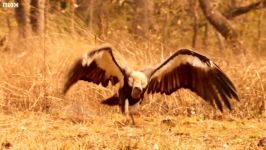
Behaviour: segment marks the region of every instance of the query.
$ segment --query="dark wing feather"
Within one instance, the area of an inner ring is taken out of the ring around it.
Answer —
[[[194,92],[212,105],[214,106],[214,103],[219,109],[219,110],[223,111],[223,104],[231,110],[231,106],[229,100],[231,98],[239,100],[236,89],[232,82],[230,80],[221,70],[218,66],[206,57],[200,54],[190,50],[182,49],[177,51],[152,72],[147,89],[147,93],[164,93],[168,95],[176,91],[181,88],[189,89]]]
[[[109,81],[114,85],[120,82],[122,87],[124,83],[124,69],[121,68],[118,64],[114,58],[111,47],[108,45],[103,45],[99,47],[87,53],[86,53],[84,57],[79,59],[74,65],[70,71],[68,75],[67,80],[64,87],[64,93],[66,93],[72,85],[78,81],[78,80],[82,80],[95,83],[96,84],[103,84],[101,85],[105,87],[108,85]]]
[[[119,96],[116,94],[114,94],[114,95],[106,99],[101,102],[102,104],[111,105],[109,106],[119,105],[120,101],[119,100]]]

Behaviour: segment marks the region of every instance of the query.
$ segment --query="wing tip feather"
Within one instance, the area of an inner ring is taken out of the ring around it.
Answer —
[[[80,73],[81,68],[83,67],[82,64],[82,60],[81,58],[77,60],[76,61],[73,65],[68,73],[66,78],[67,78],[65,83],[64,85],[63,94],[66,94],[73,84],[77,82],[79,79],[78,80],[78,75],[75,73]]]

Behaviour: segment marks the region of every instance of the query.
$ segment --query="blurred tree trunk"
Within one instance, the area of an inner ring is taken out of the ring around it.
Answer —
[[[99,37],[104,38],[107,36],[108,28],[108,13],[110,13],[109,10],[108,6],[113,5],[110,1],[105,1],[101,0],[95,1],[97,0],[77,0],[78,7],[75,11],[76,16],[82,19],[84,19],[90,31],[96,34],[98,38]]]
[[[98,7],[97,2],[96,0],[76,0],[76,2],[78,6],[74,11],[76,16],[81,19],[84,20],[88,27],[91,32],[94,31],[94,25],[97,20],[97,17],[94,17],[98,14],[94,14],[100,11],[97,11]],[[101,2],[100,0],[99,2]]]
[[[6,22],[8,29],[8,36],[11,36],[12,34],[13,28],[11,24],[10,17],[11,19],[11,15],[9,14],[7,14],[6,18]]]
[[[262,33],[262,26],[261,26],[263,18],[263,12],[261,12],[263,11],[259,12],[259,15],[257,25],[257,34],[256,47],[259,54],[260,54],[261,50],[261,39],[262,35],[261,37]]]
[[[69,3],[71,11],[71,33],[74,34],[75,32],[75,10],[78,6],[76,2],[76,0],[67,0],[68,4]]]
[[[131,27],[134,37],[139,38],[137,37],[142,37],[146,35],[145,32],[147,32],[147,30],[149,26],[149,21],[148,21],[150,14],[151,10],[150,12],[151,1],[147,0],[135,0],[134,3],[133,9],[135,10],[132,19],[132,24],[131,22],[132,27]]]
[[[170,19],[169,9],[171,5],[171,4],[170,0],[167,0],[167,9],[168,7],[167,12],[165,15],[163,26],[163,32],[162,39],[162,43],[167,43],[169,36],[169,28],[171,20]],[[165,47],[163,44],[163,49],[165,49]]]
[[[94,14],[93,15],[94,11],[94,0],[90,0],[89,7],[88,6],[89,10],[89,17],[90,15],[89,23],[89,27],[90,31],[93,31],[93,26],[94,16],[93,18]]]
[[[134,36],[134,37],[138,38],[136,37],[142,36],[144,32],[143,33],[143,29],[144,13],[143,13],[145,2],[147,0],[136,0],[134,1],[135,3],[134,10],[135,10],[133,15],[132,22],[132,32]]]
[[[108,16],[106,12],[104,11],[100,13],[99,13],[97,17],[98,17],[98,24],[97,22],[99,30],[98,33],[99,31],[99,36],[104,39],[106,39],[108,36],[109,25],[108,20]]]
[[[197,1],[193,0],[189,0],[189,4],[191,12],[190,12],[193,18],[193,30],[192,43],[192,47],[195,48],[196,46],[198,31],[199,21],[199,17],[197,11]]]
[[[31,0],[30,5],[31,6],[30,11],[30,21],[31,27],[33,32],[37,34],[42,34],[44,29],[44,20],[45,4],[45,0]]]
[[[15,15],[16,21],[18,25],[19,35],[19,37],[25,38],[26,37],[28,33],[27,28],[27,20],[26,5],[26,0],[15,0],[16,3],[19,3],[19,7],[15,8]]]
[[[208,42],[209,32],[208,34],[209,30],[209,29],[208,25],[209,27],[208,23],[205,23],[204,26],[204,35],[202,40],[202,44],[204,49],[208,49]]]
[[[236,30],[233,26],[231,22],[217,10],[213,9],[209,1],[207,0],[199,0],[200,4],[201,9],[202,7],[203,12],[207,19],[220,34],[224,37],[231,47],[234,53],[237,54],[238,54],[242,52],[246,53],[242,45],[239,41],[238,38],[238,34]]]

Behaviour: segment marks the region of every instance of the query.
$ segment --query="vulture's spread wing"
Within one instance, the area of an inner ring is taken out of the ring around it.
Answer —
[[[222,105],[223,106],[222,102],[231,110],[229,99],[233,98],[239,101],[236,89],[233,84],[230,80],[215,63],[210,60],[206,57],[200,54],[190,50],[182,49],[177,51],[152,72],[147,89],[147,93],[164,93],[168,95],[181,88],[186,88],[191,90],[214,106],[214,102],[218,108],[223,111]]]
[[[101,83],[105,88],[108,84],[110,80],[113,85],[114,85],[120,82],[121,86],[124,84],[124,69],[121,68],[116,61],[113,55],[111,46],[107,45],[103,45],[85,54],[84,57],[79,59],[74,65],[70,71],[68,75],[67,80],[64,87],[64,93],[66,93],[72,85],[78,81],[78,80],[82,80],[95,83],[95,84],[99,84]]]

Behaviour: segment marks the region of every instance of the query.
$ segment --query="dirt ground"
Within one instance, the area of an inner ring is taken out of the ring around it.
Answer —
[[[233,119],[229,120],[210,120],[197,117],[184,117],[162,116],[136,116],[136,125],[125,125],[121,122],[124,118],[120,113],[109,113],[104,116],[97,116],[89,118],[81,118],[65,117],[42,113],[24,112],[18,112],[11,114],[0,113],[0,135],[1,149],[156,149],[239,149],[266,149],[266,119],[240,120]]]

